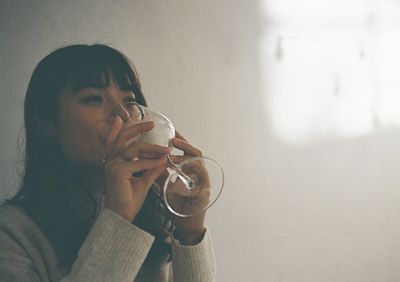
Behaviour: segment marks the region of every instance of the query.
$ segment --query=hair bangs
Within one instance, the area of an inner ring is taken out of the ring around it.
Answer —
[[[71,74],[70,84],[74,93],[82,89],[91,87],[96,88],[104,88],[109,87],[111,82],[114,82],[121,90],[128,91],[133,91],[136,95],[140,89],[139,81],[136,79],[136,75],[129,64],[127,63],[126,59],[116,55],[112,56],[108,55],[108,57],[104,56],[99,56],[78,62],[79,66],[76,66]]]

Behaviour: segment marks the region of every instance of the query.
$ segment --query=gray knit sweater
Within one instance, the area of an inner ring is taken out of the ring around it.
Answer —
[[[99,210],[97,218],[81,248],[78,257],[72,266],[71,272],[67,273],[58,267],[58,260],[49,242],[36,224],[26,215],[22,209],[8,205],[2,205],[0,209],[0,281],[15,282],[29,281],[33,282],[40,281],[85,282],[94,281],[98,282],[105,281],[115,282],[124,281],[180,281],[184,282],[199,281],[203,282],[215,280],[215,261],[210,234],[207,230],[204,237],[200,243],[194,246],[181,246],[177,240],[172,240],[172,263],[165,260],[144,262],[154,240],[153,236],[127,221],[123,218],[110,210],[103,208]]]

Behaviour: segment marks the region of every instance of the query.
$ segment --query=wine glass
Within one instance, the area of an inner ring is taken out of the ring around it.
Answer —
[[[166,206],[170,212],[177,216],[184,217],[188,217],[201,214],[216,202],[222,191],[224,183],[224,174],[222,169],[216,161],[208,157],[203,156],[199,157],[175,156],[168,155],[167,158],[168,165],[167,172],[162,191],[162,196]],[[172,147],[171,139],[175,137],[175,128],[171,121],[165,116],[134,102],[129,110],[130,117],[126,126],[131,126],[140,122],[153,121],[155,125],[151,131],[143,133],[130,142],[140,142]]]

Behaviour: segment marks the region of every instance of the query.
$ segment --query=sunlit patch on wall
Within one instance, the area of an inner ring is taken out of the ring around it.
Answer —
[[[260,46],[260,63],[263,91],[268,121],[277,136],[287,142],[293,144],[307,144],[330,138],[349,138],[367,134],[384,127],[393,126],[400,126],[400,94],[395,95],[400,90],[398,74],[400,66],[400,56],[398,52],[400,43],[397,20],[387,6],[396,5],[399,12],[400,5],[387,1],[353,1],[350,6],[349,1],[292,1],[264,0],[263,5],[265,25]],[[298,9],[294,9],[292,5],[299,5]]]

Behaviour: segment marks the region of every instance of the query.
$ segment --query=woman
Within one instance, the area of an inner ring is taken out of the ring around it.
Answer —
[[[210,236],[204,225],[204,215],[188,218],[179,218],[168,215],[154,188],[166,168],[166,155],[171,152],[171,148],[128,141],[138,135],[151,130],[154,126],[153,122],[139,123],[130,127],[125,127],[131,107],[136,103],[146,106],[136,72],[127,59],[115,49],[102,45],[73,45],[56,50],[42,60],[35,69],[28,87],[25,102],[25,123],[26,135],[25,168],[20,191],[0,208],[0,281],[211,281],[215,279],[214,258]],[[197,156],[202,154],[177,132],[171,144],[189,156]],[[146,154],[152,155],[151,159],[139,158]]]

